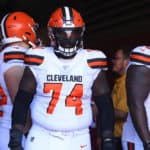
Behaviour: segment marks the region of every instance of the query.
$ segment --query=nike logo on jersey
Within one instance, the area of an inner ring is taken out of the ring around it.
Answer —
[[[35,137],[31,137],[30,140],[32,143],[34,141]]]

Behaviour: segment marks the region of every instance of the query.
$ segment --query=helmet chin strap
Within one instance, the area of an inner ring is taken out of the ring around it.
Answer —
[[[35,48],[37,46],[35,44],[30,41],[28,41],[28,44],[32,46],[31,47]]]

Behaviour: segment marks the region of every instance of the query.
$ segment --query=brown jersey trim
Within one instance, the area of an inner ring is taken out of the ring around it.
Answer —
[[[25,60],[25,64],[30,65],[41,65],[43,63],[44,57],[40,56],[32,55],[26,55]]]
[[[18,59],[20,60],[24,60],[25,56],[25,53],[23,52],[6,52],[8,53],[4,53],[4,58],[3,58],[5,63],[6,62],[7,62],[11,60]]]
[[[107,68],[107,62],[106,58],[96,58],[92,59],[88,59],[87,62],[89,67],[94,68]]]
[[[139,53],[132,53],[130,56],[131,61],[138,62],[148,65],[150,65],[150,56],[148,55],[143,54]]]

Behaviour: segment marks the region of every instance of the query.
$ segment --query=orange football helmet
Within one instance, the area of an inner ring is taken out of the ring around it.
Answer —
[[[2,43],[5,44],[21,41],[22,41],[26,42],[32,46],[35,46],[37,41],[36,30],[38,26],[37,22],[36,24],[35,22],[32,17],[31,17],[27,14],[24,12],[18,11],[6,15],[2,18],[1,25]]]
[[[56,52],[66,57],[74,56],[77,52],[82,46],[82,39],[85,29],[85,24],[79,12],[73,8],[72,8],[65,6],[66,7],[59,8],[54,11],[50,17],[49,21],[48,22],[48,30],[49,36],[52,46],[55,46],[55,52]]]

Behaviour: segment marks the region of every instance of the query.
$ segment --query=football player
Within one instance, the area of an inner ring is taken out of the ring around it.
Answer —
[[[144,46],[139,46],[134,49],[133,50],[130,56],[131,62],[130,60],[130,65],[127,71],[127,79],[126,83],[127,93],[127,98],[129,107],[129,111],[130,111],[126,122],[123,129],[123,135],[122,139],[123,143],[123,149],[126,150],[150,150],[150,47]]]
[[[37,38],[35,29],[37,28],[37,25],[33,18],[24,12],[20,11],[16,11],[16,12],[9,13],[2,18],[1,24],[0,26],[2,39],[1,41],[2,45],[2,49],[0,53],[0,106],[0,150],[9,150],[8,144],[9,140],[9,135],[10,137],[9,131],[11,127],[11,116],[14,99],[17,91],[20,80],[23,74],[24,66],[24,62],[25,54],[28,48],[33,47],[35,47],[37,42]]]
[[[26,67],[15,99],[15,103],[13,108],[12,121],[11,138],[9,144],[11,150],[22,150],[21,142],[23,130],[26,120],[26,113],[30,105],[31,109],[32,126],[29,132],[25,146],[25,150],[40,150],[42,149],[47,150],[51,149],[58,150],[91,150],[89,127],[92,121],[91,99],[92,95],[100,112],[100,116],[103,144],[103,150],[114,150],[113,136],[114,118],[113,105],[110,96],[108,84],[106,77],[107,62],[105,54],[101,51],[95,50],[83,49],[82,40],[85,29],[85,24],[79,12],[73,8],[65,6],[57,9],[52,13],[48,22],[48,31],[52,47],[37,48],[35,51],[29,50],[27,55],[30,57],[38,53],[43,56],[43,60],[39,62],[38,66],[30,66]]]

